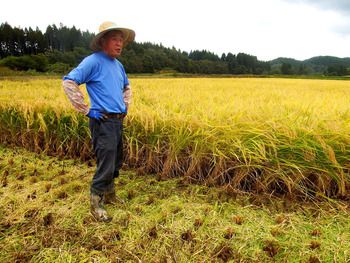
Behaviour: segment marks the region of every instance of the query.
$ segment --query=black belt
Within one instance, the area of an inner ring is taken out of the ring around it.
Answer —
[[[122,119],[127,115],[124,113],[104,113],[102,114],[108,118],[115,118]]]

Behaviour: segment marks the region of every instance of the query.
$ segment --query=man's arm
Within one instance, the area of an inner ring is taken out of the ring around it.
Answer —
[[[75,109],[79,112],[85,115],[89,114],[89,109],[88,105],[84,102],[84,97],[78,86],[74,81],[68,79],[63,81],[63,88],[67,96]]]
[[[124,102],[126,106],[127,111],[131,102],[132,94],[132,93],[130,85],[126,85],[124,88],[123,92],[123,96]]]

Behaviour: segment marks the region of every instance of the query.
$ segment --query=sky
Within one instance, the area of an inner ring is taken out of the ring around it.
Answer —
[[[24,28],[29,26],[33,28],[37,26],[44,32],[49,24],[72,26],[98,34],[98,26],[105,21],[112,21],[121,26],[133,29],[136,33],[136,41],[156,43],[186,51],[206,49],[219,55],[230,52],[234,54],[241,52],[257,56],[259,60],[270,60],[280,57],[288,57],[303,60],[314,56],[327,55],[342,57],[350,57],[350,0],[178,0],[123,0],[82,1],[66,0],[55,1],[31,0],[18,0],[16,1],[2,1],[0,12],[0,23],[8,22],[12,26]]]

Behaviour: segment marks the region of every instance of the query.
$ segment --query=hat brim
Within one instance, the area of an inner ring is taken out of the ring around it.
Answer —
[[[123,47],[125,47],[135,39],[135,32],[132,30],[127,28],[115,27],[110,27],[101,32],[97,34],[91,42],[90,47],[93,51],[99,51],[102,49],[100,45],[100,39],[107,33],[111,31],[121,31],[123,34],[123,39],[124,37],[123,43]]]

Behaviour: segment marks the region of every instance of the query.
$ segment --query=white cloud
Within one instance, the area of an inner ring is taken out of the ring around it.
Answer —
[[[299,3],[310,4],[315,6],[321,9],[326,10],[334,10],[341,13],[346,14],[350,14],[350,1],[348,0],[284,0],[293,3]]]

